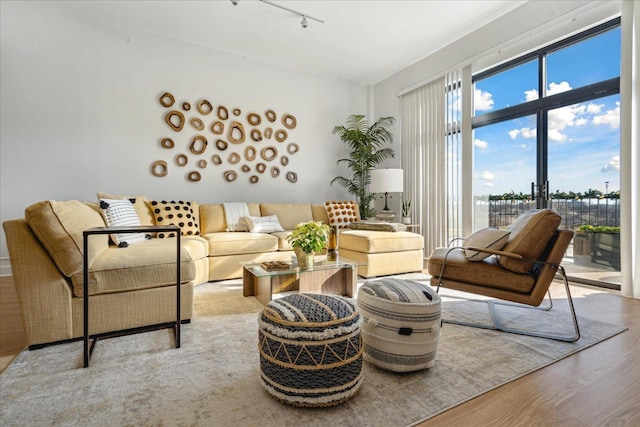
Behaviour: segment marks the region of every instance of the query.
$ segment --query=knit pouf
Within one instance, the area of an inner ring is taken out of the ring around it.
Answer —
[[[363,354],[361,332],[361,317],[356,310],[355,304],[343,297],[320,294],[302,294],[289,295],[269,302],[260,314],[258,321],[259,327],[260,377],[263,387],[278,400],[295,406],[320,407],[337,405],[351,398],[358,390],[363,380]]]
[[[362,330],[365,360],[381,368],[398,372],[414,371],[434,366],[441,325],[441,301],[439,295],[429,286],[414,281],[388,278],[366,282],[359,288],[357,299],[357,306],[363,318]]]

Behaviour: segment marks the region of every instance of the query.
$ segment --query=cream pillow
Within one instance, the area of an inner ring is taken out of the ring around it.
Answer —
[[[267,233],[280,232],[285,231],[280,224],[276,215],[270,215],[268,216],[257,217],[251,216],[245,216],[244,219],[248,225],[250,232],[255,233]]]
[[[114,227],[129,227],[140,226],[141,222],[134,207],[134,201],[126,198],[122,199],[114,199],[103,198],[99,199],[101,211],[107,226]],[[109,235],[117,246],[123,248],[136,243],[146,240],[148,235],[142,233],[114,233]]]
[[[497,250],[501,250],[506,245],[510,232],[511,231],[488,227],[478,230],[466,239],[465,246]],[[483,260],[491,255],[490,253],[476,251],[468,249],[465,249],[465,258],[470,261],[479,261]]]

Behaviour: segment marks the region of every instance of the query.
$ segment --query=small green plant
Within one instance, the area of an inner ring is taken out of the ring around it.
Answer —
[[[309,221],[307,222],[299,223],[290,235],[286,239],[294,248],[298,247],[304,252],[308,254],[319,252],[324,248],[328,240],[330,230],[329,226],[319,221]]]
[[[581,225],[578,229],[579,231],[595,233],[619,233],[620,231],[620,227],[618,226],[603,226],[585,225]]]
[[[405,199],[407,200],[403,200],[402,205],[402,213],[404,217],[409,217],[411,212],[411,200],[409,199]]]

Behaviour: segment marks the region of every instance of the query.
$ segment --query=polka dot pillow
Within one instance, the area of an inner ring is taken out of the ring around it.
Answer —
[[[193,205],[191,202],[179,201],[150,201],[153,212],[156,225],[163,226],[175,225],[180,227],[182,236],[189,236],[200,235],[199,226],[198,222],[193,210]],[[168,238],[175,237],[175,233],[158,233],[158,238]]]
[[[351,222],[358,222],[358,214],[355,202],[351,201],[325,201],[325,207],[329,220],[329,225],[333,226],[337,226],[340,228],[348,228]]]

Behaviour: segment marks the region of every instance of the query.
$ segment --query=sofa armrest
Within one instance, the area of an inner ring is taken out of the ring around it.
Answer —
[[[33,345],[63,340],[72,338],[72,318],[71,289],[66,279],[58,269],[52,259],[31,230],[25,219],[4,221],[3,226],[7,240],[13,279],[17,293],[28,344]]]

